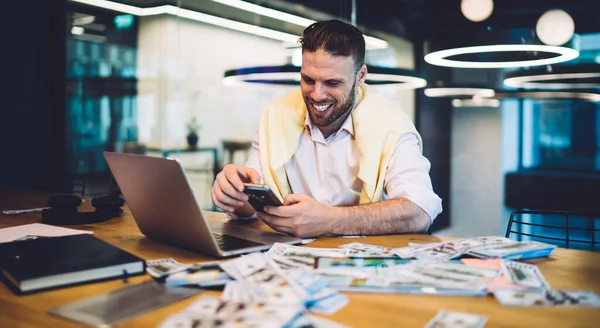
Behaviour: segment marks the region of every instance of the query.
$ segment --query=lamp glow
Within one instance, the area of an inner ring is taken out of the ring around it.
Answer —
[[[466,18],[474,22],[478,22],[482,21],[486,19],[491,15],[493,11],[494,5],[492,0],[461,0],[461,11]]]
[[[501,102],[497,99],[481,98],[474,98],[472,99],[453,99],[452,102],[452,106],[455,107],[499,107]]]
[[[77,2],[93,6],[112,10],[130,14],[138,16],[142,16],[141,14],[144,8],[141,8],[116,2],[100,0],[70,0],[73,2]]]
[[[300,73],[284,72],[279,73],[255,73],[240,75],[228,76],[223,78],[222,83],[228,86],[237,86],[249,84],[256,84],[258,80],[278,81],[294,81],[300,83]],[[428,83],[424,79],[416,77],[403,76],[369,73],[367,79],[373,81],[385,81],[402,83],[397,85],[397,89],[415,89],[424,87]]]
[[[600,94],[596,93],[588,92],[568,92],[546,91],[520,91],[516,92],[497,92],[493,98],[500,99],[508,99],[512,98],[521,99],[525,98],[542,99],[573,99],[584,100],[594,102],[600,102]]]
[[[286,42],[297,43],[299,36],[253,25],[239,22],[178,7],[167,5],[143,8],[105,0],[70,0],[76,2],[138,16],[149,16],[167,14],[178,16],[197,21],[234,30]],[[229,0],[211,0],[241,9],[302,26],[307,26],[315,22],[315,21],[255,5],[241,1]],[[383,49],[388,47],[388,43],[384,40],[364,35],[367,49]]]
[[[71,33],[74,35],[82,35],[84,32],[84,28],[79,26],[73,26],[71,29]]]
[[[493,97],[495,93],[493,89],[479,88],[469,88],[447,87],[435,87],[433,88],[428,88],[424,90],[425,95],[429,97],[438,97],[461,96],[468,96],[489,97]]]
[[[395,86],[399,89],[415,89],[424,87],[427,85],[427,81],[423,78],[407,76],[386,74],[372,73],[368,73],[367,80],[372,81],[386,81],[403,83]]]
[[[577,58],[580,54],[577,50],[565,47],[542,45],[510,44],[501,44],[497,45],[489,45],[455,48],[437,51],[427,54],[423,59],[430,64],[440,66],[462,68],[500,68],[547,65],[563,62]],[[557,56],[549,58],[516,61],[496,62],[483,62],[452,60],[446,58],[459,55],[498,52],[516,52],[518,51],[525,52],[529,51],[534,52],[543,52],[556,54]]]
[[[536,26],[536,32],[539,39],[544,43],[548,45],[556,45],[554,46],[562,45],[569,41],[574,36],[575,26],[572,17],[566,12],[562,10],[551,10],[544,13],[538,20]]]
[[[265,80],[269,80],[292,81],[300,83],[300,73],[284,72],[279,72],[277,73],[253,73],[249,74],[228,76],[223,78],[222,83],[227,86],[237,86],[249,84],[255,84],[257,83],[247,81]]]
[[[600,78],[600,73],[565,73],[563,74],[555,74],[535,75],[515,77],[505,79],[504,84],[509,87],[520,88],[545,89],[577,89],[600,88],[600,83],[587,83],[583,82],[574,83],[546,82],[548,81],[568,79],[572,80],[581,79]]]
[[[90,24],[94,22],[96,17],[91,15],[87,15],[85,16],[73,18],[73,25],[81,26],[84,25]]]
[[[151,16],[155,15],[168,14],[234,30],[286,42],[297,42],[298,36],[291,34],[230,20],[219,17],[197,12],[191,10],[179,8],[169,5],[165,5],[156,7],[142,8],[118,3],[110,1],[92,0],[71,0],[71,1],[122,12],[138,16]]]
[[[285,66],[275,66],[251,67],[227,71],[222,81],[223,85],[232,86],[266,84],[272,85],[274,84],[296,86],[300,85],[300,67],[290,65]],[[391,69],[389,73],[384,71],[384,68],[372,68],[375,72],[367,74],[366,83],[376,85],[392,85],[398,89],[405,90],[421,88],[427,85],[427,80],[416,76],[410,76],[410,72],[398,72],[397,70]]]
[[[247,2],[239,0],[211,0],[211,1],[223,4],[232,7],[264,16],[306,27],[310,25],[315,22],[309,19],[279,11],[257,5]]]
[[[239,0],[211,0],[211,1],[223,4],[239,9],[275,19],[300,26],[307,27],[317,21],[315,21],[302,17],[257,5]],[[388,47],[388,43],[385,41],[380,39],[364,35],[367,50],[384,49]]]

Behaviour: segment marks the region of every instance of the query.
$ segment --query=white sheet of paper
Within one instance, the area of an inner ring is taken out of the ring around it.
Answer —
[[[84,234],[93,234],[92,231],[79,230],[54,226],[38,223],[29,224],[0,229],[0,243],[10,242],[24,237],[29,235],[34,236],[53,237],[66,236]]]
[[[426,328],[480,328],[484,326],[487,320],[487,317],[482,316],[468,313],[442,310],[426,325]]]

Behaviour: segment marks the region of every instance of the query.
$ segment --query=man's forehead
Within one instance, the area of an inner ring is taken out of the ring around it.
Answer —
[[[306,53],[303,57],[301,73],[312,78],[323,78],[327,75],[327,79],[343,79],[347,78],[354,73],[354,62],[352,57],[348,56],[335,56],[323,53]]]
[[[339,81],[344,81],[350,78],[349,74],[344,74],[338,70],[334,69],[320,70],[313,70],[303,67],[301,71],[301,75],[306,78],[309,78],[313,80],[330,81],[334,80]]]

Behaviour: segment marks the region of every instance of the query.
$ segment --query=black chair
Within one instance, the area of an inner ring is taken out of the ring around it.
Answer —
[[[556,245],[560,247],[576,249],[582,249],[594,251],[598,249],[597,244],[600,242],[597,237],[600,233],[600,229],[596,227],[596,220],[600,220],[600,213],[568,211],[552,210],[518,209],[512,212],[510,216],[505,236],[510,239],[511,235],[516,235],[517,240],[522,240],[524,236],[530,237],[527,240],[535,240]]]

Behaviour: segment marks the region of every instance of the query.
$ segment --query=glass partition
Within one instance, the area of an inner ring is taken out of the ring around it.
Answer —
[[[66,135],[69,143],[65,163],[75,184],[82,183],[85,187],[85,194],[105,194],[109,176],[107,166],[102,154],[103,151],[121,151],[128,148],[132,149],[138,139],[137,117],[138,113],[137,100],[137,43],[138,22],[135,16],[68,3],[67,9],[66,72],[67,83],[66,88],[67,101],[66,106]]]
[[[524,100],[524,108],[523,147],[523,169],[541,169],[559,171],[596,172],[600,170],[599,156],[600,142],[597,137],[600,130],[600,121],[598,117],[600,106],[594,102],[571,100]]]

